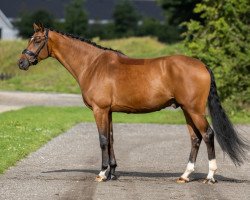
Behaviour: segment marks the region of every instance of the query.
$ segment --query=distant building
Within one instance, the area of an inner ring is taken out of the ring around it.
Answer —
[[[0,9],[0,39],[9,40],[16,39],[17,37],[18,32],[13,26],[9,20]]]
[[[9,0],[0,0],[0,39],[13,39],[17,38],[17,32],[11,23],[17,20],[21,13],[26,12],[31,12],[39,10],[45,10],[51,13],[57,20],[64,21],[65,13],[65,6],[69,4],[70,0]],[[89,20],[89,24],[100,23],[108,23],[112,21],[112,16],[116,3],[120,0],[85,0],[86,4],[86,9],[88,16]],[[133,0],[134,6],[141,16],[153,18],[162,21],[164,20],[163,11],[156,1],[152,0]]]

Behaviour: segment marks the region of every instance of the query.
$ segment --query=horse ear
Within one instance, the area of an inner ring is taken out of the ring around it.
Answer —
[[[40,21],[38,24],[39,28],[40,26],[40,31],[43,32],[44,32],[44,27],[42,23]]]
[[[34,32],[40,32],[38,31],[43,32],[44,31],[44,27],[42,23],[36,23],[38,24],[34,23],[33,22],[33,26]]]
[[[33,23],[33,26],[34,32],[38,32],[39,28],[37,24],[35,23]]]

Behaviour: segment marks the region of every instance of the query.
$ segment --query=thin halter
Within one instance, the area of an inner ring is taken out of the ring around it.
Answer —
[[[45,29],[45,39],[42,45],[38,47],[38,49],[34,52],[31,51],[27,49],[24,49],[22,52],[22,54],[31,56],[32,58],[33,56],[33,61],[30,61],[28,58],[29,63],[33,64],[31,65],[36,65],[38,62],[38,58],[37,58],[40,52],[48,41],[48,35],[49,29]],[[48,46],[47,49],[48,51]]]

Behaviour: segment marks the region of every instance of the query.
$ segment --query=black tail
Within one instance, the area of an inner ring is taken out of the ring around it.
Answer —
[[[220,146],[225,153],[229,155],[234,164],[239,166],[245,162],[246,158],[246,152],[249,148],[249,147],[246,140],[238,134],[234,127],[221,105],[218,94],[217,93],[216,85],[214,76],[212,71],[208,68],[211,78],[211,86],[209,95],[208,100],[208,105],[210,113],[212,120],[213,130],[214,128],[216,138]]]

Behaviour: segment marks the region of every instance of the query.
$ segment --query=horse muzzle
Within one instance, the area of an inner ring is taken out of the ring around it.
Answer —
[[[27,60],[28,59],[23,58],[19,59],[18,63],[19,69],[24,70],[28,70],[30,65],[29,61]]]

